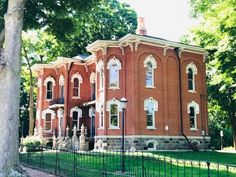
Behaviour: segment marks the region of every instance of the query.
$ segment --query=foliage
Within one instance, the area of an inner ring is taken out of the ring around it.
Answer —
[[[236,135],[236,76],[236,62],[235,58],[236,44],[236,9],[235,11],[236,4],[236,0],[226,0],[222,1],[218,0],[199,0],[197,1],[191,0],[191,4],[193,9],[192,13],[196,16],[200,17],[202,20],[200,25],[192,30],[192,34],[190,35],[188,40],[207,49],[208,53],[207,67],[208,85],[208,90],[210,106],[214,106],[215,105],[219,106],[219,110],[223,111],[226,119],[226,124],[230,124],[233,131],[234,138]],[[217,116],[214,118],[217,119]],[[236,143],[236,137],[235,140]]]
[[[28,137],[24,138],[23,143],[24,144],[22,144],[25,149],[26,147],[26,150],[27,152],[38,151],[42,143],[43,143],[40,138],[33,136],[26,136]]]

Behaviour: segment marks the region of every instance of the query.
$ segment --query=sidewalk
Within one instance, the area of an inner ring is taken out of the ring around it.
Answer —
[[[22,169],[26,171],[28,173],[29,177],[57,177],[55,175],[51,174],[45,172],[30,168],[26,166],[21,165]]]

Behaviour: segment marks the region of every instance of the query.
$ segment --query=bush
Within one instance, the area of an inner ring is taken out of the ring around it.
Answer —
[[[41,147],[42,142],[38,137],[30,136],[31,137],[27,136],[28,137],[24,138],[23,142],[23,146],[26,150],[28,152],[39,151],[40,149],[40,145]]]

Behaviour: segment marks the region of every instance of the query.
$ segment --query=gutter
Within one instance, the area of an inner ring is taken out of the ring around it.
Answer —
[[[179,110],[180,108],[180,126],[181,124],[180,130],[182,137],[183,135],[186,140],[190,148],[194,151],[198,151],[197,147],[193,146],[186,135],[184,134],[183,125],[183,114],[182,109],[183,111],[182,106],[183,108],[182,103],[183,103],[182,98],[182,84],[181,79],[182,77],[181,70],[182,72],[181,67],[179,52],[179,48],[177,47],[173,49],[175,50],[174,51],[177,57],[178,62],[179,78],[178,76],[179,80],[179,93],[180,105]]]

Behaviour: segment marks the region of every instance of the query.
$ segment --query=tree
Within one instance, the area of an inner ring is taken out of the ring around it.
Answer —
[[[194,17],[202,17],[202,22],[197,28],[193,29],[190,41],[194,41],[195,44],[200,45],[207,49],[209,54],[207,63],[208,77],[208,90],[209,98],[210,102],[214,103],[220,106],[220,109],[227,113],[227,122],[231,125],[233,132],[234,142],[234,146],[236,149],[236,66],[235,54],[236,48],[236,9],[235,11],[236,4],[236,0],[205,0],[197,1],[191,0],[192,10]]]
[[[0,58],[0,101],[1,99],[0,106],[0,128],[1,132],[0,137],[0,176],[3,177],[7,176],[11,176],[16,169],[18,164],[18,123],[19,114],[20,74],[20,62],[21,40],[21,33],[23,25],[23,16],[25,1],[23,0],[9,0],[7,12],[4,17],[5,24],[4,39],[4,43],[3,48],[1,51],[2,54]]]

